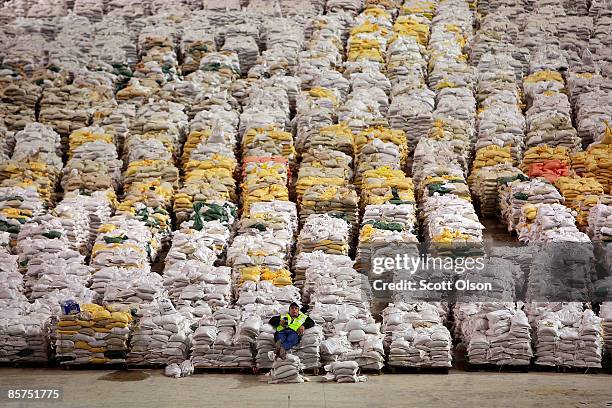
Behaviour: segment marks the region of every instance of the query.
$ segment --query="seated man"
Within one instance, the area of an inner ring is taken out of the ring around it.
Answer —
[[[289,308],[289,313],[281,316],[274,316],[269,320],[269,324],[277,329],[274,336],[275,342],[275,348],[276,356],[283,359],[287,356],[285,352],[298,344],[305,329],[308,329],[314,326],[314,321],[307,315],[301,312],[298,303],[292,302]]]

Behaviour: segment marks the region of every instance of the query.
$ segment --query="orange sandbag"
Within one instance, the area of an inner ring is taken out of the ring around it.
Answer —
[[[528,176],[532,178],[537,177],[542,177],[549,181],[549,182],[554,183],[560,176],[569,176],[569,165],[558,160],[551,160],[541,163],[532,163],[529,168],[528,172]]]

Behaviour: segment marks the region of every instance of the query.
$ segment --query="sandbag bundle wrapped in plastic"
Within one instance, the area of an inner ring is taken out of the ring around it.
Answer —
[[[308,91],[304,91],[299,94],[296,101],[296,115],[294,119],[294,127],[296,131],[296,138],[295,142],[297,151],[306,151],[309,146],[325,145],[329,146],[332,142],[338,146],[335,150],[341,150],[353,157],[353,143],[352,134],[346,123],[342,123],[332,126],[335,120],[336,115],[335,110],[340,102],[341,95],[337,89],[333,89],[321,87],[313,87]],[[301,87],[305,86],[303,78]]]
[[[138,40],[141,64],[148,63],[153,63],[163,70],[167,81],[178,75],[178,60],[175,52],[176,44],[176,28],[167,23],[163,25],[153,25],[144,27],[139,34]],[[149,82],[154,84],[154,81]]]
[[[68,155],[69,159],[63,172],[62,185],[64,191],[71,191],[79,189],[93,191],[112,189],[116,190],[119,185],[121,175],[122,161],[117,158],[116,141],[112,134],[107,134],[101,127],[88,127],[72,132],[69,138],[69,150]]]
[[[610,96],[610,89],[612,82],[606,86],[590,92],[586,92],[582,94],[577,98],[576,105],[574,109],[576,117],[576,126],[578,134],[584,143],[599,142],[604,138],[607,125],[612,122],[612,99]]]
[[[255,63],[259,54],[259,48],[257,43],[253,37],[249,35],[238,35],[229,32],[225,34],[225,42],[221,51],[232,52],[237,55],[240,62],[240,72],[246,73]]]
[[[607,127],[606,134],[600,143],[594,143],[587,148],[585,157],[584,158],[584,165],[585,171],[579,175],[586,177],[595,177],[603,187],[605,192],[609,194],[612,192],[612,174],[609,169],[611,165],[610,154],[612,151],[612,128]]]
[[[388,356],[388,363],[390,367],[450,367],[452,359],[452,341],[449,331],[444,325],[436,305],[425,303],[407,303],[401,302],[396,304],[392,303],[383,311],[383,331],[385,335],[385,345]]]
[[[130,339],[130,347],[126,362],[131,365],[163,365],[182,362],[187,358],[190,348],[190,339],[191,331],[188,320],[173,308],[167,299],[162,299],[163,306],[154,303],[141,306],[137,313],[137,318],[134,323]]]
[[[192,337],[192,347],[191,360],[195,368],[202,367],[208,368],[239,367],[252,367],[254,363],[250,344],[238,341],[237,328],[242,314],[238,308],[220,308],[214,314],[212,318],[204,318],[200,320],[196,329]]]
[[[502,220],[507,226],[509,231],[517,230],[522,207],[528,204],[550,204],[561,203],[565,200],[553,185],[544,180],[533,179],[531,180],[519,175],[516,179],[507,179],[500,187],[499,200]]]
[[[293,144],[293,138],[291,133],[280,130],[273,127],[267,127],[265,128],[252,128],[245,133],[242,138],[242,152],[245,157],[254,156],[262,157],[267,156],[281,156],[286,158],[292,163],[295,158],[295,150]]]
[[[601,331],[601,318],[597,317],[590,309],[582,311],[582,304],[574,302],[541,314],[535,322],[536,326],[535,365],[589,368],[601,368],[603,341]]]
[[[488,364],[504,366],[522,366],[529,365],[533,355],[531,344],[530,326],[526,314],[513,303],[505,303],[501,302],[489,303],[476,302],[478,303],[461,303],[455,306],[455,329],[467,352],[467,359],[469,364]]]
[[[104,307],[94,304],[80,304],[80,312],[76,314],[61,314],[57,323],[57,328],[54,334],[56,339],[55,349],[57,358],[62,365],[83,364],[116,364],[125,363],[128,350],[128,340],[132,323],[132,316],[126,308],[119,305],[111,305]]]
[[[485,166],[471,173],[469,180],[470,184],[470,190],[479,204],[481,213],[491,215],[499,214],[500,200],[499,189],[501,185],[500,180],[504,180],[516,177],[523,174],[518,168],[514,167],[510,164],[499,164],[494,166]]]

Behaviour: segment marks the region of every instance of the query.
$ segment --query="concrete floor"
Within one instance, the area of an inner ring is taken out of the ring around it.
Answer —
[[[46,403],[41,401],[26,403],[7,403],[5,398],[0,398],[0,407],[130,407],[181,407],[218,407],[231,408],[240,406],[274,408],[363,407],[527,407],[612,407],[612,376],[605,374],[527,373],[471,373],[454,370],[448,375],[411,374],[388,374],[368,376],[368,382],[357,384],[322,383],[314,376],[309,383],[268,385],[264,376],[233,374],[198,374],[187,378],[175,379],[164,377],[161,370],[133,370],[120,372],[96,370],[28,369],[2,368],[0,372],[0,387],[5,393],[7,388],[50,388],[63,387],[63,402]]]

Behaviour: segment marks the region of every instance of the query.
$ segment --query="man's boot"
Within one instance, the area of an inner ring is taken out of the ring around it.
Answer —
[[[279,351],[281,352],[279,354],[280,358],[284,360],[286,357],[286,353],[287,355],[286,351],[282,345],[282,343]]]
[[[275,351],[275,355],[278,359],[280,357],[281,351],[282,349],[284,352],[284,347],[283,349],[282,345],[281,341],[276,341],[274,345]]]

